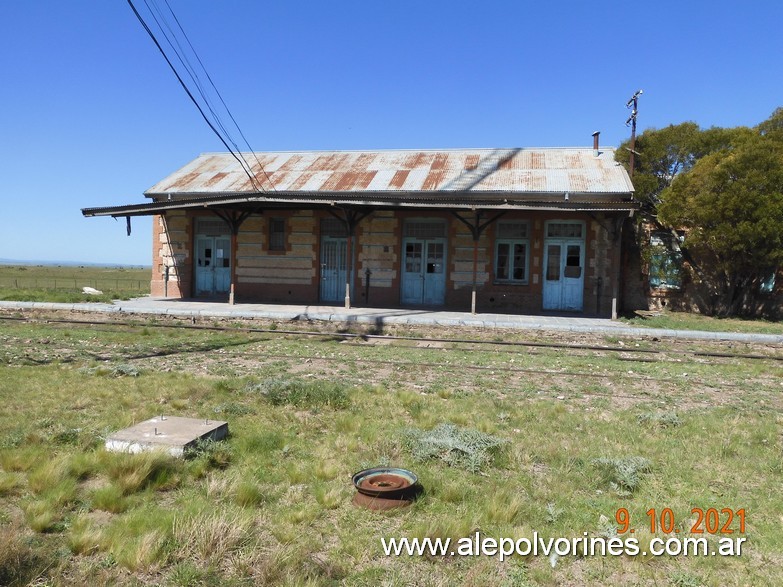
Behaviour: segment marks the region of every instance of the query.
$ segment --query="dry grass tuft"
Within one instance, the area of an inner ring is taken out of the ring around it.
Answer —
[[[16,526],[0,526],[0,585],[12,587],[26,585],[36,577],[40,575],[47,566],[46,558],[37,550],[33,548],[25,537],[23,529]]]
[[[248,545],[253,539],[252,528],[252,519],[238,514],[230,515],[215,513],[208,513],[176,518],[173,524],[173,537],[179,546],[178,555],[184,558],[192,558],[205,562],[217,564],[240,549]]]

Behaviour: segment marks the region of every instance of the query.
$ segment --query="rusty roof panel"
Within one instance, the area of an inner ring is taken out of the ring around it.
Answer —
[[[428,151],[290,152],[246,153],[242,155],[255,174],[256,182],[269,192],[312,192],[316,193],[373,192],[436,192],[441,191],[468,192],[541,193],[587,193],[629,196],[633,190],[626,171],[615,161],[613,149],[603,149],[597,157],[591,148],[546,149],[484,149]],[[230,153],[212,153],[202,155],[146,191],[148,196],[255,192],[240,163]]]
[[[421,187],[421,191],[437,191],[440,189],[442,180],[445,175],[444,171],[434,169],[428,173]]]
[[[387,186],[393,190],[398,190],[402,189],[410,173],[410,170],[396,170],[390,181]]]

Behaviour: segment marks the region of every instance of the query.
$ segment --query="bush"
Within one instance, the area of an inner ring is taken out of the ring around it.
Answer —
[[[472,429],[458,427],[452,424],[441,424],[429,431],[423,431],[415,428],[407,429],[404,434],[404,444],[416,460],[438,459],[450,466],[465,469],[472,472],[478,472],[483,468],[493,463],[502,451],[506,441],[497,437]]]
[[[255,413],[253,409],[238,402],[228,402],[217,405],[213,410],[215,414],[224,414],[232,416],[237,416],[250,415]]]
[[[597,458],[592,460],[592,464],[596,466],[603,474],[605,481],[609,483],[610,487],[620,495],[629,495],[638,488],[641,481],[641,475],[650,471],[652,467],[652,463],[648,459],[637,456],[613,459],[611,458]]]
[[[306,382],[295,380],[269,379],[257,383],[249,384],[248,391],[260,393],[275,406],[284,405],[291,405],[302,408],[309,408],[326,406],[338,409],[345,409],[350,403],[350,398],[346,386],[340,383],[332,382]]]
[[[657,426],[663,428],[680,426],[681,422],[676,412],[648,412],[637,415],[637,420],[640,425]]]
[[[193,446],[187,453],[187,457],[200,462],[208,469],[224,469],[228,467],[233,458],[233,451],[230,445],[224,441],[216,441],[212,439],[203,439],[196,442]]]

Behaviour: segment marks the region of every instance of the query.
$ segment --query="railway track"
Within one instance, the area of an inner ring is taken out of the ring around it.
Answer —
[[[545,355],[562,351],[600,361],[606,358],[633,363],[674,363],[679,371],[691,364],[725,366],[734,362],[749,364],[768,361],[771,370],[778,370],[783,355],[684,349],[681,342],[659,349],[620,345],[526,340],[487,340],[475,338],[453,338],[346,332],[284,329],[185,323],[143,323],[127,320],[100,321],[68,318],[0,316],[0,324],[4,321],[34,325],[38,324],[73,329],[123,333],[131,333],[147,329],[167,329],[215,332],[231,334],[262,335],[240,343],[214,346],[184,345],[176,341],[164,348],[146,349],[125,348],[115,352],[96,352],[81,350],[67,361],[79,360],[79,353],[88,360],[103,362],[156,360],[192,353],[199,354],[217,350],[208,360],[229,364],[233,361],[259,365],[271,361],[302,361],[324,365],[352,366],[369,370],[391,369],[396,372],[409,373],[448,368],[464,372],[486,373],[492,376],[534,381],[563,379],[576,380],[606,381],[606,391],[593,387],[580,391],[582,397],[612,397],[638,400],[639,396],[624,394],[618,389],[611,389],[613,382],[627,381],[632,388],[644,389],[650,384],[680,387],[686,381],[681,375],[655,374],[615,368],[604,369],[599,361],[596,370],[557,368],[515,365],[503,360],[490,364],[474,364],[458,354],[474,351],[489,351],[494,355],[508,355],[513,362],[513,356]],[[341,340],[340,348],[355,350],[359,347],[385,349],[397,347],[421,350],[421,360],[414,361],[350,355],[331,346],[328,355],[316,347],[304,348],[302,353],[282,353],[273,348],[253,349],[247,347],[259,343],[267,343],[277,337]],[[744,380],[703,377],[688,377],[686,384],[717,393],[743,389]],[[777,396],[776,389],[768,387],[768,391]],[[431,360],[437,351],[439,361]]]
[[[502,349],[511,349],[504,352],[516,353],[518,348],[541,349],[553,349],[602,352],[653,357],[667,357],[672,354],[673,350],[642,348],[638,347],[537,341],[508,341],[456,338],[403,336],[383,334],[354,333],[335,331],[318,331],[245,327],[179,323],[170,324],[158,323],[140,323],[132,321],[102,321],[50,318],[39,318],[0,316],[0,321],[6,321],[63,325],[87,328],[105,327],[173,329],[181,329],[236,333],[247,333],[280,336],[291,336],[333,338],[340,338],[346,340],[428,343],[450,345],[441,347],[446,350],[470,350],[476,348],[496,347],[498,351]],[[783,354],[742,353],[718,351],[700,351],[679,348],[675,351],[677,355],[704,358],[751,360],[761,360],[783,362]],[[628,361],[652,362],[658,359],[631,358],[626,356],[619,359]]]

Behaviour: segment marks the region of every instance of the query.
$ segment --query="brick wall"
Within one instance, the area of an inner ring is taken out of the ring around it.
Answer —
[[[615,217],[599,214],[594,216],[539,212],[510,212],[502,217],[503,221],[523,220],[529,223],[528,282],[517,284],[494,282],[496,224],[492,224],[482,233],[478,245],[477,288],[477,308],[479,312],[504,311],[536,313],[542,311],[542,298],[545,227],[548,220],[581,220],[585,226],[583,314],[608,316],[611,312],[613,288],[616,284],[620,242],[614,236]],[[236,265],[236,295],[239,302],[295,303],[314,304],[319,303],[320,267],[320,221],[331,217],[326,211],[271,211],[250,216],[242,225],[238,237]],[[445,220],[447,229],[446,288],[444,308],[469,312],[473,277],[473,239],[468,227],[446,211],[378,211],[362,220],[356,231],[353,304],[394,307],[400,304],[403,232],[404,220],[414,218],[440,218]],[[153,224],[154,265],[152,279],[152,295],[163,295],[163,273],[166,266],[170,268],[169,297],[189,297],[192,291],[193,233],[196,216],[215,217],[210,214],[175,211],[156,218]],[[269,245],[270,218],[285,219],[285,250],[271,251]],[[366,269],[371,270],[369,300],[366,296]]]
[[[164,296],[167,288],[169,297],[180,298],[190,297],[191,293],[192,271],[192,221],[188,213],[184,211],[173,211],[153,217],[153,263],[151,281],[151,296]],[[168,268],[168,288],[165,281],[166,268]]]

